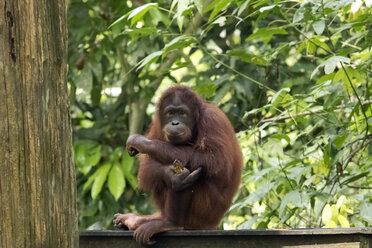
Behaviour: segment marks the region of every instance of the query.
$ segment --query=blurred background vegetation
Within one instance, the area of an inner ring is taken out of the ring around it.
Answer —
[[[69,34],[69,84],[71,95],[71,111],[73,126],[74,159],[77,168],[79,223],[80,229],[100,229],[111,228],[112,214],[119,212],[135,212],[146,214],[154,211],[148,200],[148,195],[138,191],[136,179],[138,161],[129,157],[125,150],[125,141],[131,133],[145,134],[154,114],[156,101],[166,88],[177,83],[188,85],[209,101],[219,106],[227,115],[235,128],[245,159],[245,166],[240,189],[229,212],[224,217],[221,228],[279,228],[372,226],[372,106],[372,88],[370,80],[372,73],[372,0],[318,0],[312,1],[228,0],[162,0],[153,2],[142,0],[70,0],[68,8]]]

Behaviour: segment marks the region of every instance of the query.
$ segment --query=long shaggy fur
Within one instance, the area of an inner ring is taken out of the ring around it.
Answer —
[[[216,228],[224,214],[228,209],[231,204],[234,195],[239,187],[243,161],[241,151],[232,126],[225,114],[217,107],[207,103],[203,100],[189,88],[184,86],[176,86],[168,89],[162,96],[157,106],[157,112],[147,137],[154,140],[166,141],[162,132],[161,121],[162,112],[166,106],[168,106],[176,96],[185,104],[189,107],[193,114],[196,125],[193,131],[193,138],[191,144],[180,146],[172,146],[176,149],[184,151],[187,167],[192,171],[200,167],[203,168],[203,173],[202,178],[195,183],[190,189],[192,194],[189,206],[186,214],[185,229],[211,229]],[[165,203],[168,189],[165,183],[160,180],[154,169],[154,165],[163,162],[147,155],[142,155],[138,177],[140,188],[151,191],[153,201],[159,208],[163,216],[170,211]]]

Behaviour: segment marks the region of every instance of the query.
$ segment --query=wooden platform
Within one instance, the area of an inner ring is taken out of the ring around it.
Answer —
[[[187,248],[193,247],[214,248],[260,248],[264,247],[277,248],[336,248],[372,248],[372,228],[347,228],[343,229],[302,229],[260,230],[242,230],[224,231],[216,230],[212,231],[208,230],[182,231],[171,231],[156,235],[154,238],[157,242],[152,248],[168,247]],[[133,239],[133,231],[80,231],[80,248],[136,248],[140,247]]]

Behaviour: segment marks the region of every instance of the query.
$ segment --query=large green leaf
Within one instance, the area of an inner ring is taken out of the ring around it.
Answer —
[[[328,59],[320,65],[324,65],[324,70],[326,74],[332,73],[335,69],[338,63],[343,62],[348,64],[350,63],[350,59],[342,56],[334,56]]]
[[[108,178],[108,186],[111,193],[115,198],[117,201],[124,191],[125,187],[125,183],[124,176],[121,169],[120,168],[120,164],[114,164],[111,169]]]
[[[158,51],[156,52],[155,52],[149,55],[142,60],[137,64],[137,70],[138,70],[147,65],[149,65],[157,61],[159,57],[163,54],[163,51]]]
[[[290,204],[295,207],[302,207],[303,205],[301,194],[298,190],[295,190],[288,192],[284,197],[281,202],[279,210],[280,215],[282,215],[284,213],[285,207],[289,204]]]
[[[133,157],[130,157],[126,151],[123,155],[121,164],[120,165],[121,171],[122,169],[122,174],[124,175],[126,180],[129,182],[132,187],[132,188],[136,189],[137,187],[137,180],[132,171],[134,161]]]
[[[208,22],[211,22],[216,15],[222,10],[224,9],[231,4],[231,1],[229,0],[215,0],[209,5],[208,5],[204,12],[207,12],[213,9],[213,10],[209,17]]]
[[[280,133],[278,133],[273,135],[272,134],[271,138],[275,138],[281,140],[283,139],[286,140],[287,144],[290,144],[291,142],[290,137],[288,135]]]
[[[188,46],[193,43],[196,43],[196,39],[194,37],[187,35],[182,35],[175,38],[165,45],[163,49],[164,53],[163,56],[170,51],[176,49],[182,49]]]
[[[133,167],[134,162],[134,158],[130,156],[129,155],[127,152],[124,152],[122,156],[122,161],[120,167],[122,169],[123,175],[129,174],[133,173],[131,171]]]
[[[131,25],[135,24],[138,21],[151,9],[153,8],[157,8],[158,7],[158,3],[147,3],[149,4],[145,4],[131,11],[128,17],[128,20],[131,20]]]
[[[127,13],[124,15],[120,17],[111,24],[108,28],[109,29],[116,25],[117,25],[125,20],[126,20],[130,13],[129,11],[128,13]]]
[[[78,168],[84,175],[88,174],[92,167],[93,166],[97,165],[100,160],[101,156],[101,146],[93,142],[89,141],[83,141],[81,142],[75,146],[74,152],[74,156],[76,164]]]
[[[344,216],[339,214],[337,217],[338,221],[340,224],[342,228],[349,228],[350,226],[350,224],[347,218],[347,217]]]
[[[203,96],[207,98],[209,98],[215,95],[215,92],[218,86],[212,83],[202,83],[204,84],[200,84],[195,88],[196,92]]]
[[[85,183],[84,183],[83,188],[84,192],[90,185],[91,187],[91,185],[94,181],[98,174],[97,171],[95,173],[91,175]]]
[[[302,8],[298,8],[300,9],[297,9],[293,16],[293,21],[291,22],[296,23],[297,23],[303,19],[304,17],[305,10]]]
[[[325,28],[325,24],[324,20],[321,20],[314,22],[312,25],[315,31],[318,35],[321,35],[323,32]]]
[[[176,15],[177,19],[177,23],[180,31],[182,31],[183,24],[184,18],[184,13],[187,9],[189,4],[190,4],[190,0],[179,0],[178,2],[177,9],[177,13]]]
[[[95,199],[101,191],[104,184],[106,180],[107,175],[111,167],[111,164],[107,163],[105,163],[97,169],[93,184],[92,186],[91,193],[92,198]]]
[[[254,192],[251,193],[244,201],[243,205],[247,205],[252,204],[256,202],[260,202],[265,195],[275,186],[275,183],[273,181],[272,183],[268,183],[264,185],[263,185],[258,189]]]
[[[137,178],[132,174],[125,174],[125,177],[126,179],[129,183],[133,189],[137,189]]]
[[[327,74],[333,73],[339,63],[344,63],[348,64],[350,63],[350,59],[342,56],[333,56],[323,62],[312,72],[311,77],[311,78],[318,72],[320,67],[324,67],[324,72]]]
[[[326,205],[323,210],[322,215],[322,220],[325,225],[325,227],[330,228],[335,228],[337,227],[338,219],[338,209],[336,205],[334,205],[326,204]]]

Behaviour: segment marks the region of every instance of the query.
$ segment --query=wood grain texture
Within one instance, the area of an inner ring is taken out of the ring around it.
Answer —
[[[70,121],[67,82],[67,58],[66,0],[0,0],[0,172],[0,247],[78,247],[75,172],[71,152],[71,126]]]
[[[216,248],[248,248],[281,248],[285,247],[292,248],[372,248],[372,228],[340,228],[328,229],[316,228],[310,229],[251,230],[231,230],[227,231],[215,230],[170,231],[164,233],[158,234],[153,238],[158,242],[150,248],[164,248],[168,247],[187,248],[191,247]],[[134,248],[139,247],[133,239],[133,231],[112,231],[107,230],[103,231],[80,231],[80,248],[114,248],[119,247]]]

